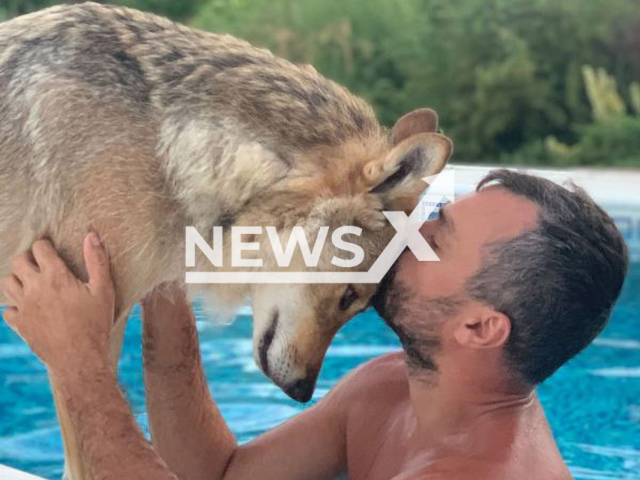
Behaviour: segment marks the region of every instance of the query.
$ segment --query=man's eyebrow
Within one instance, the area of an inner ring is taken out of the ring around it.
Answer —
[[[442,226],[443,227],[450,232],[452,232],[455,230],[455,226],[450,216],[447,212],[449,210],[445,207],[442,207],[439,212],[439,220]]]

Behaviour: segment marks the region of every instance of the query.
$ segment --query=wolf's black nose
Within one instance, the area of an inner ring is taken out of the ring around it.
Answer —
[[[298,380],[284,390],[287,395],[298,402],[305,403],[311,400],[313,394],[315,389],[317,374],[312,374],[303,379]]]

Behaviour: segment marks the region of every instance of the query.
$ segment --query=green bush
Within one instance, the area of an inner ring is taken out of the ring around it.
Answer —
[[[578,141],[573,145],[565,145],[554,137],[549,137],[545,143],[546,149],[552,156],[544,158],[558,164],[583,165],[616,164],[626,166],[640,166],[640,115],[631,117],[631,112],[639,113],[637,107],[639,86],[635,82],[629,87],[629,94],[631,107],[627,108],[619,91],[615,78],[603,69],[596,69],[586,64],[582,69],[587,93],[592,110],[593,122],[576,127]]]
[[[560,157],[559,163],[571,165],[585,165],[592,166],[606,164],[616,164],[622,166],[640,166],[640,117],[621,116],[608,119],[604,121],[579,127],[581,137],[579,143],[570,148],[568,155]]]

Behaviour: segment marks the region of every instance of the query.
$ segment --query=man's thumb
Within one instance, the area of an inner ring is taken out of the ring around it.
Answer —
[[[91,232],[86,237],[84,241],[84,255],[85,263],[89,279],[88,284],[92,291],[103,288],[106,286],[111,286],[110,268],[108,256],[99,237],[95,232]]]

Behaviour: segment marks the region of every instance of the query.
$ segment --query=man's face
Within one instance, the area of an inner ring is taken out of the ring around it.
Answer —
[[[484,248],[492,243],[511,239],[536,226],[536,207],[526,199],[512,194],[503,188],[497,186],[486,188],[445,207],[441,210],[439,218],[425,223],[419,230],[439,257],[440,262],[419,262],[409,250],[400,257],[375,300],[374,305],[382,317],[397,333],[405,349],[410,366],[430,370],[435,370],[433,355],[441,345],[441,328],[445,320],[452,320],[462,315],[473,315],[474,302],[466,295],[465,284],[482,266]]]

